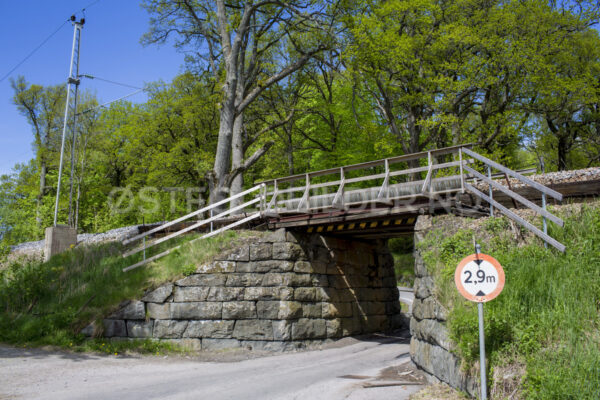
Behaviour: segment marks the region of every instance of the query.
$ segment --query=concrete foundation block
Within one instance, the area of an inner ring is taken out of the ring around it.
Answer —
[[[52,227],[46,228],[45,233],[45,239],[44,260],[47,261],[53,256],[70,249],[77,245],[77,229],[68,227],[68,226],[59,225]]]

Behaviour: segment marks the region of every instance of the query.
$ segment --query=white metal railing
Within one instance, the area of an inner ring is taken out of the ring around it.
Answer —
[[[177,237],[218,220],[222,219],[227,216],[257,204],[259,204],[259,210],[252,213],[244,218],[240,219],[218,229],[203,235],[193,241],[210,237],[243,224],[260,217],[264,209],[265,199],[266,185],[261,184],[240,193],[207,206],[172,221],[168,222],[122,242],[125,245],[144,239],[143,245],[139,247],[123,253],[124,258],[141,252],[145,252],[149,248]],[[174,225],[207,212],[211,213],[210,217],[194,223],[191,225],[146,244],[145,238],[154,233],[162,231]],[[216,209],[233,201],[255,192],[258,192],[257,196],[251,200],[223,211],[213,216],[212,212]],[[170,253],[183,246],[179,245],[170,249],[143,260],[128,267],[122,270],[125,272],[149,263]]]
[[[495,162],[471,150],[471,145],[463,145],[434,150],[301,174],[266,181],[245,191],[205,207],[124,241],[125,245],[144,239],[143,245],[123,253],[124,258],[144,251],[143,260],[124,269],[126,271],[139,267],[166,255],[182,246],[175,247],[146,259],[144,253],[147,249],[194,230],[217,221],[223,222],[225,217],[257,205],[259,209],[244,217],[193,240],[206,238],[261,217],[278,217],[284,214],[301,214],[319,210],[347,210],[351,207],[378,204],[393,207],[396,201],[410,199],[420,196],[431,199],[440,195],[470,192],[489,204],[490,215],[493,216],[495,208],[532,232],[544,241],[561,251],[565,251],[565,246],[547,234],[547,219],[562,227],[565,223],[546,209],[546,195],[562,201],[561,194]],[[543,230],[539,229],[497,201],[493,199],[493,188],[510,197],[516,206],[518,202],[541,215],[543,219]],[[542,193],[542,207],[511,190],[509,175],[522,183]],[[210,212],[209,217],[146,244],[146,237],[206,212]],[[392,170],[392,165],[426,158],[428,165],[398,170]],[[236,200],[253,193],[257,193],[253,199],[213,215],[213,211]],[[392,184],[392,178],[422,173],[426,172],[425,179],[409,180]],[[489,187],[488,196],[469,183],[475,178],[487,183]],[[499,174],[492,174],[493,168],[506,177],[508,188],[492,179]],[[376,185],[365,188],[350,188],[349,185],[369,181],[379,181]],[[477,160],[487,168],[487,176],[470,167]],[[454,154],[454,161],[436,163],[437,156]],[[449,170],[451,175],[436,177],[437,172],[444,169]],[[316,177],[327,177],[331,181],[311,182]],[[304,181],[302,186],[291,186],[297,181]],[[353,171],[360,176],[349,177],[348,173]],[[383,172],[372,171],[378,167],[383,167]],[[326,193],[311,194],[316,190],[321,190]]]
[[[547,233],[547,218],[561,227],[564,225],[564,221],[558,217],[547,211],[545,197],[547,195],[561,202],[563,198],[562,194],[528,178],[519,173],[509,169],[467,148],[464,148],[460,151],[483,163],[487,169],[488,177],[466,165],[463,168],[473,176],[488,184],[489,194],[486,195],[470,184],[465,182],[463,187],[467,190],[488,203],[490,207],[490,215],[494,216],[494,207],[511,219],[523,226],[540,238],[547,244],[551,245],[563,253],[566,248],[563,244],[551,237]],[[509,188],[503,186],[493,180],[491,173],[492,168],[496,169],[505,174],[509,186],[508,176],[511,176],[527,186],[531,187],[541,192],[542,198],[542,207],[538,206],[534,203],[516,193]],[[492,187],[509,196],[513,201],[517,201],[541,215],[543,219],[543,229],[541,230],[492,198],[494,197]]]

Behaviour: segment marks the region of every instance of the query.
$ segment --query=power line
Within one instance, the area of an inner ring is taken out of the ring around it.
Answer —
[[[134,89],[142,90],[143,88],[127,84],[114,81],[106,79],[91,75],[87,74],[81,74],[80,76],[85,78],[94,79],[98,80],[117,85]]]
[[[85,113],[90,112],[96,109],[101,108],[113,103],[124,99],[130,97],[143,91],[144,91],[144,89],[140,89],[133,92],[131,93],[114,100],[110,101],[94,107],[88,109],[78,113],[77,115],[80,115]]]
[[[67,22],[71,21],[71,19],[67,19],[67,20],[63,22],[60,26],[47,37],[23,59],[14,67],[0,79],[0,83],[4,81],[8,77],[18,68],[25,62],[36,52],[62,28]],[[85,11],[99,2],[101,0],[95,0],[90,3],[80,10],[85,16]]]
[[[41,43],[34,49],[22,60],[13,68],[0,79],[0,82],[4,81],[6,78],[26,61],[38,50],[49,40],[70,20],[68,20],[70,19],[66,20],[53,32]]]

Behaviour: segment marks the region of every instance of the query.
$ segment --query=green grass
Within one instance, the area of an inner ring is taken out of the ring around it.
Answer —
[[[481,243],[482,251],[493,256],[503,265],[506,276],[506,285],[498,298],[485,304],[486,349],[491,369],[519,361],[525,363],[525,374],[521,389],[524,398],[537,399],[600,399],[600,278],[600,205],[597,201],[565,216],[565,225],[563,229],[550,224],[550,235],[566,245],[568,251],[564,254],[552,249],[546,250],[538,240],[529,240],[528,244],[518,247],[506,231],[506,221],[502,218],[489,219],[483,225],[484,232],[477,232],[478,238],[487,237]],[[428,267],[434,266],[439,299],[451,309],[448,320],[450,334],[462,359],[471,367],[479,357],[476,304],[461,299],[454,287],[453,272],[459,260],[472,252],[472,231],[460,230],[452,236],[442,239],[435,233],[422,244],[422,250],[427,249],[425,256]]]
[[[402,286],[411,287],[413,286],[415,278],[414,267],[413,242],[413,238],[412,235],[410,236],[395,238],[389,240],[388,245],[394,259],[394,267],[398,285]]]
[[[48,345],[79,350],[90,350],[116,353],[133,349],[147,353],[155,353],[161,350],[170,351],[175,349],[170,344],[147,341],[116,342],[103,340],[85,340],[78,332],[89,323],[100,319],[117,308],[122,301],[141,297],[146,289],[153,288],[193,272],[197,266],[209,260],[232,243],[241,233],[229,231],[215,237],[188,243],[192,236],[159,245],[149,256],[178,244],[183,244],[182,248],[150,264],[128,272],[122,272],[122,269],[140,260],[141,254],[124,259],[121,256],[123,249],[120,243],[112,243],[79,247],[56,256],[45,263],[14,264],[0,271],[0,341],[9,344],[31,346]]]

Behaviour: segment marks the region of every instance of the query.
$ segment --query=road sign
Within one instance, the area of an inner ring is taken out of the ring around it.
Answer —
[[[498,296],[504,287],[505,279],[505,275],[502,267],[498,261],[489,255],[478,253],[465,257],[459,264],[455,272],[455,283],[462,296],[471,301],[482,303],[489,301]]]

